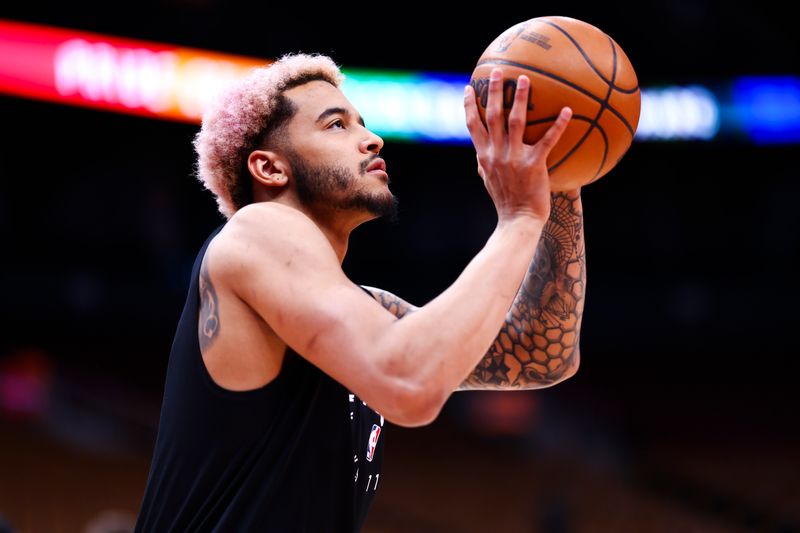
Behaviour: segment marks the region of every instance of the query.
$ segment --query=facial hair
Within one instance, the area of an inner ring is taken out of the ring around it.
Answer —
[[[340,165],[314,165],[292,151],[287,154],[292,170],[292,174],[295,180],[298,197],[304,205],[321,205],[346,210],[366,210],[373,215],[384,218],[392,223],[397,222],[398,210],[398,202],[395,196],[388,190],[383,194],[371,194],[357,188],[358,180],[352,171]],[[361,174],[366,176],[366,168],[373,158],[361,164]],[[348,193],[343,199],[339,193]]]

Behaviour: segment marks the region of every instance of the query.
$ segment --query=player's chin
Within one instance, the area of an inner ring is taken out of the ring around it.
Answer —
[[[390,184],[387,178],[382,178],[376,175],[374,183],[370,183],[365,187],[362,190],[374,200],[378,202],[390,202],[394,197],[394,196],[390,189]]]
[[[399,204],[397,199],[387,188],[386,193],[387,193],[381,200],[380,205],[380,209],[378,209],[376,215],[392,223],[396,223],[398,219]]]

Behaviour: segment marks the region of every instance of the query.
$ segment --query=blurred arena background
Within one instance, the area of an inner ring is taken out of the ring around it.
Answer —
[[[325,52],[353,76],[353,103],[385,139],[384,155],[401,208],[399,225],[371,223],[354,232],[344,270],[358,283],[386,288],[421,306],[451,283],[488,237],[495,222],[491,203],[475,170],[474,148],[458,132],[463,120],[460,91],[485,47],[506,27],[540,15],[577,17],[602,29],[623,47],[637,71],[645,102],[639,136],[616,170],[583,190],[588,280],[581,346],[581,368],[575,377],[551,389],[513,393],[455,393],[434,425],[418,429],[388,428],[385,472],[365,532],[800,532],[800,454],[797,409],[800,221],[798,159],[800,136],[800,44],[794,22],[776,2],[568,2],[536,6],[389,4],[292,8],[211,0],[163,0],[149,3],[49,5],[35,1],[0,6],[0,231],[3,249],[0,354],[0,532],[131,532],[140,504],[156,430],[169,348],[186,295],[191,265],[203,240],[221,221],[212,198],[194,179],[191,140],[199,125],[191,116],[227,70],[183,71],[178,94],[169,106],[158,101],[162,76],[141,76],[124,95],[120,79],[137,67],[121,60],[133,40],[145,58],[176,48],[178,60],[232,60],[228,55],[266,62],[290,51]],[[60,28],[82,43],[58,56],[52,28]]]

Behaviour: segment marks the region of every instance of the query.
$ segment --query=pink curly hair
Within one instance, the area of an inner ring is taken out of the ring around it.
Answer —
[[[283,126],[296,111],[289,101],[288,114],[283,92],[288,89],[315,79],[324,80],[339,88],[345,77],[331,58],[321,54],[290,53],[282,56],[275,62],[267,66],[254,69],[244,78],[227,87],[203,114],[201,129],[194,138],[193,145],[198,156],[196,167],[196,177],[215,196],[219,211],[228,219],[240,208],[252,201],[250,177],[244,163],[251,152],[259,147],[274,130]]]

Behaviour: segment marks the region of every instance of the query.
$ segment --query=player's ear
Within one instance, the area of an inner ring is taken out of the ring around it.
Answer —
[[[268,187],[282,187],[288,184],[288,164],[285,159],[275,152],[262,150],[255,150],[250,153],[247,162],[247,166],[251,175],[262,184]]]

